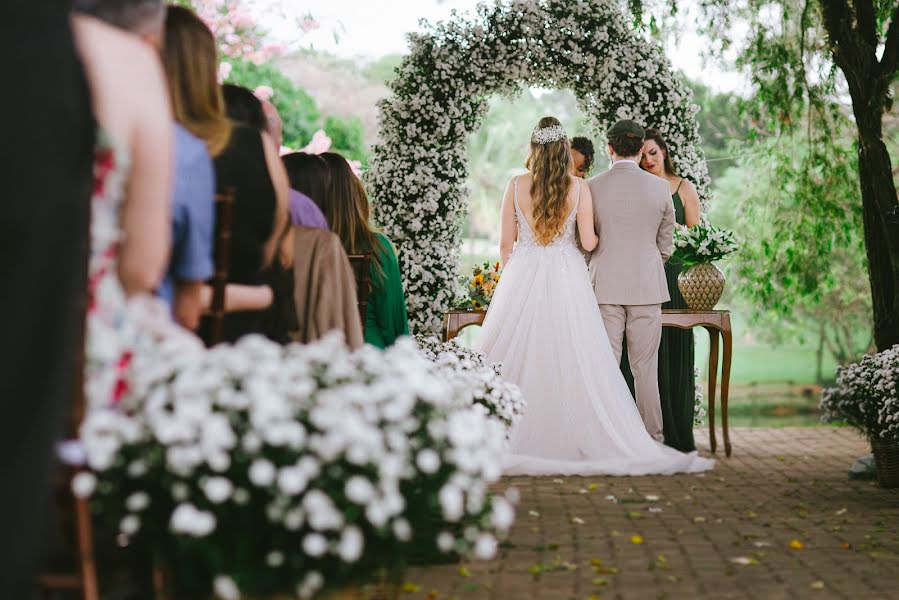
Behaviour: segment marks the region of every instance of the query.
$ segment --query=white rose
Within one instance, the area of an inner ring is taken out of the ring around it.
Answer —
[[[354,526],[348,526],[343,532],[338,547],[338,553],[342,560],[347,563],[355,563],[360,557],[364,547],[364,539],[360,530]]]
[[[275,480],[276,474],[276,470],[274,466],[270,461],[263,459],[256,459],[251,465],[248,475],[251,482],[258,487],[266,487],[271,485]]]
[[[139,531],[141,524],[140,517],[130,514],[125,517],[122,520],[119,527],[120,531],[127,536],[132,536]]]
[[[93,473],[86,471],[81,471],[72,479],[71,486],[72,491],[75,496],[82,499],[90,497],[96,489],[97,483],[97,478]]]
[[[348,499],[353,502],[360,505],[366,505],[373,499],[375,492],[374,487],[368,479],[357,475],[350,478],[345,485],[345,493]]]
[[[409,541],[412,537],[412,529],[409,523],[406,519],[401,518],[394,521],[393,526],[393,530],[394,534],[399,540],[404,542]]]
[[[324,578],[318,571],[310,571],[296,589],[299,597],[305,600],[312,598],[322,587],[324,584]]]
[[[488,560],[493,558],[497,551],[497,541],[491,534],[482,534],[476,539],[474,551],[476,557],[483,560]]]
[[[215,516],[211,513],[199,510],[191,504],[185,503],[178,506],[172,514],[170,521],[170,527],[173,533],[190,535],[194,537],[204,537],[214,531],[216,524]]]
[[[494,497],[492,503],[491,522],[494,527],[501,530],[508,530],[514,521],[515,512],[511,504],[503,498],[499,497]]]
[[[440,467],[440,458],[437,452],[431,449],[426,449],[419,452],[416,458],[416,464],[424,473],[431,474],[435,473]]]
[[[442,487],[438,496],[442,511],[444,517],[451,522],[456,522],[462,517],[463,511],[463,497],[460,489],[450,484]]]
[[[438,547],[441,552],[447,553],[454,549],[455,543],[455,539],[453,535],[447,532],[441,532],[437,537],[436,542]]]
[[[240,600],[241,596],[240,592],[236,584],[232,578],[224,575],[218,575],[213,582],[213,586],[216,597],[222,600]]]
[[[215,504],[219,504],[227,500],[231,497],[234,488],[232,482],[223,477],[213,477],[206,480],[203,486],[203,490],[208,499]]]
[[[327,551],[328,547],[327,539],[323,535],[316,533],[312,533],[305,536],[302,543],[303,550],[308,555],[312,557],[320,557]]]
[[[283,553],[279,551],[273,551],[268,553],[266,557],[266,563],[269,567],[273,568],[277,568],[283,565],[285,558]]]
[[[150,503],[150,496],[145,492],[136,492],[127,497],[125,504],[127,509],[132,512],[140,512],[148,507]]]

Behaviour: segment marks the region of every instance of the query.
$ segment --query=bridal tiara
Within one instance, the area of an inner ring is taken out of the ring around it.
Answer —
[[[555,126],[540,128],[535,130],[532,137],[533,141],[541,145],[559,141],[566,138],[567,135],[564,129],[561,125],[555,125]]]

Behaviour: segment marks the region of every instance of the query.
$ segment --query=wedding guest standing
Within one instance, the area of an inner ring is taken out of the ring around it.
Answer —
[[[694,361],[694,340],[692,331],[672,328],[663,328],[659,352],[659,383],[665,441],[667,445],[685,452],[694,450],[693,426],[695,394]],[[676,222],[681,226],[692,227],[700,222],[700,204],[697,191],[693,183],[678,175],[674,169],[666,143],[657,129],[646,129],[641,166],[646,171],[667,180],[674,205]],[[683,264],[673,255],[665,265],[665,272],[671,300],[662,308],[683,309],[688,308],[677,286],[677,277],[683,269]]]
[[[581,178],[585,178],[591,173],[595,158],[595,150],[592,141],[585,137],[579,136],[571,138],[572,175]]]
[[[370,222],[370,207],[368,198],[361,183],[344,157],[338,154],[329,152],[321,155],[328,165],[329,181],[328,190],[321,207],[333,231],[341,240],[348,255],[372,252],[371,269],[372,288],[368,301],[364,330],[365,343],[381,348],[391,346],[398,338],[409,333],[409,329],[402,281],[398,262],[392,242],[382,233],[373,228]]]
[[[0,598],[31,599],[41,531],[46,522],[54,443],[61,436],[76,384],[77,360],[84,320],[94,131],[85,79],[73,46],[66,1],[52,0],[40,2],[4,2],[0,14],[0,71],[10,86],[0,96],[0,120],[7,142],[0,146],[0,198],[4,199],[0,220],[0,282],[0,311],[4,341],[0,350],[0,404],[3,416],[0,420],[0,566]]]
[[[223,192],[231,186],[235,189],[228,282],[258,288],[265,285],[263,271],[275,257],[278,243],[287,221],[287,183],[274,144],[268,135],[249,125],[230,123],[226,116],[222,94],[218,81],[217,51],[214,36],[198,16],[188,9],[177,6],[169,6],[166,17],[165,63],[171,85],[176,118],[195,122],[198,127],[185,126],[199,137],[207,139],[214,162],[217,192]],[[251,309],[228,312],[225,317],[225,339],[232,342],[247,333],[263,333],[266,305]]]

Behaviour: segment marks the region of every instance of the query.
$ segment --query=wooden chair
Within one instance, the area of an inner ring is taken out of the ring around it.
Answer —
[[[82,469],[65,465],[58,470],[53,486],[62,514],[62,520],[67,524],[72,523],[74,527],[75,548],[72,549],[77,563],[76,572],[62,573],[42,573],[39,577],[39,585],[42,591],[59,590],[73,590],[79,592],[82,600],[99,600],[99,588],[94,555],[93,530],[88,500],[73,495],[70,487],[73,477]],[[76,358],[76,374],[74,384],[72,410],[66,430],[69,438],[75,438],[85,413],[84,378],[85,356],[85,338],[82,330]]]
[[[360,315],[360,319],[364,336],[365,329],[367,306],[372,286],[372,282],[370,273],[371,257],[371,253],[347,255],[354,274],[356,285],[357,303]]]
[[[213,291],[209,317],[210,323],[208,344],[213,345],[224,342],[225,298],[229,265],[233,215],[233,207],[235,199],[235,187],[227,187],[224,193],[216,194],[216,221],[214,254],[215,270],[212,282]]]

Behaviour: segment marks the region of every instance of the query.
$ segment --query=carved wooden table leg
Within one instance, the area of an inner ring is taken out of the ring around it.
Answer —
[[[715,327],[706,327],[710,337],[708,399],[708,408],[710,443],[710,448],[712,453],[716,453],[717,445],[715,427],[715,401],[717,382],[718,359],[719,339],[719,332]]]
[[[443,336],[443,341],[446,342],[455,337],[455,333],[454,329],[458,330],[457,329],[457,325],[455,323],[456,315],[453,313],[444,313]]]
[[[729,438],[728,419],[728,400],[732,353],[732,334],[729,315],[726,315],[721,333],[723,340],[723,358],[721,388],[721,404],[722,424],[725,452],[727,457],[731,457],[731,446]]]

